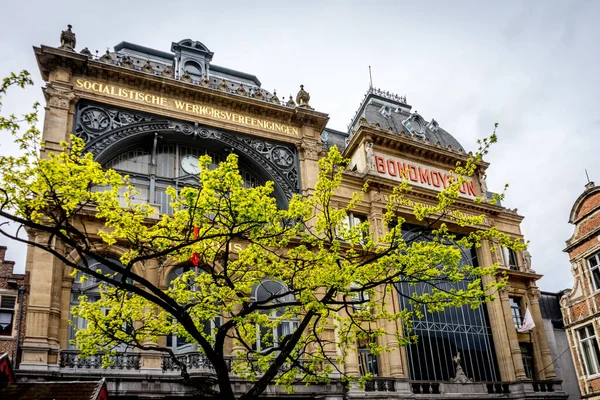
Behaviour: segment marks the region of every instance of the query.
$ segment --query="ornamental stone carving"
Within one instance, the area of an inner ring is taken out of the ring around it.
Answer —
[[[80,102],[77,107],[75,127],[75,134],[86,142],[86,150],[92,153],[97,157],[109,153],[121,141],[132,137],[158,133],[162,135],[173,134],[179,134],[189,137],[204,140],[212,140],[225,144],[226,148],[234,150],[238,153],[247,156],[263,169],[269,179],[274,181],[277,187],[288,200],[296,193],[300,191],[298,152],[293,145],[278,143],[269,140],[221,130],[191,122],[179,121],[117,108],[110,108],[84,102]],[[315,157],[322,148],[313,144],[314,148],[310,147]]]
[[[315,160],[319,160],[321,155],[323,152],[323,146],[319,143],[303,139],[300,145],[301,150],[305,159]]]
[[[71,101],[76,98],[75,94],[71,89],[58,86],[54,84],[49,83],[44,89],[44,93],[49,107],[53,107],[68,110],[70,106]]]
[[[366,160],[367,170],[375,170],[375,158],[373,152],[373,143],[369,141],[370,142],[366,142],[364,147]]]

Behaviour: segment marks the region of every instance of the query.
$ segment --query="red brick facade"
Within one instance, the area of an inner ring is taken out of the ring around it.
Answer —
[[[0,354],[7,353],[12,361],[15,356],[16,348],[17,331],[19,331],[16,327],[18,322],[19,308],[19,289],[12,286],[22,287],[26,288],[22,300],[23,310],[20,330],[20,334],[21,344],[24,337],[26,328],[27,298],[29,290],[29,274],[13,274],[14,262],[5,260],[6,246],[0,246],[0,295],[9,296],[15,296],[16,302],[13,317],[13,334],[9,336],[4,335],[0,335]],[[13,286],[8,283],[11,281]]]
[[[578,219],[593,209],[600,205],[600,193],[595,193],[584,200],[580,206],[579,209],[576,214],[576,219]]]
[[[600,336],[600,292],[593,283],[593,273],[589,261],[590,257],[600,250],[599,233],[593,233],[600,229],[600,187],[595,187],[593,183],[589,183],[583,193],[576,201],[571,210],[569,222],[576,226],[573,235],[567,242],[567,246],[565,250],[569,255],[575,280],[573,290],[567,291],[561,300],[562,310],[565,326],[567,330],[582,396],[593,398],[600,398],[600,379],[595,374],[587,376],[588,371],[584,368],[581,339],[577,332],[583,332],[591,327],[596,341]]]

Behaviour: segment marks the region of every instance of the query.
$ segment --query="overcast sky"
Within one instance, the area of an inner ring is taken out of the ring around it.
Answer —
[[[5,100],[3,113],[25,113],[35,100],[42,102],[41,81],[31,46],[43,44],[58,47],[60,33],[70,22],[77,37],[77,51],[85,47],[102,52],[124,40],[168,52],[172,42],[187,38],[200,41],[215,53],[213,63],[257,75],[265,89],[284,95],[296,94],[301,83],[311,95],[311,106],[330,115],[329,127],[345,131],[369,84],[368,65],[372,66],[374,87],[406,96],[409,104],[427,119],[435,118],[443,128],[455,136],[467,150],[476,150],[475,140],[489,134],[495,122],[499,122],[499,142],[488,157],[488,188],[498,191],[508,182],[510,187],[504,204],[525,217],[522,227],[533,257],[533,269],[545,275],[539,284],[541,290],[558,291],[573,284],[567,255],[561,251],[574,229],[567,221],[573,203],[583,190],[586,179],[584,169],[600,184],[600,164],[596,162],[600,127],[600,56],[598,51],[600,8],[599,1],[388,1],[226,1],[132,1],[71,2],[45,1],[5,2],[0,33],[0,77],[24,69],[31,71],[37,87],[25,90],[13,90]],[[0,237],[0,244],[8,245],[7,259],[16,261],[18,271],[24,270],[25,248]],[[0,153],[15,151],[1,138]]]

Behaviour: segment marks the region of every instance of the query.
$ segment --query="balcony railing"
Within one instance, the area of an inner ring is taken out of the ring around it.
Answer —
[[[213,373],[215,372],[214,368],[205,355],[198,352],[192,352],[184,354],[178,355],[176,357],[178,361],[187,367],[188,372],[200,372]],[[181,369],[178,363],[175,362],[170,355],[164,355],[162,359],[162,370],[166,372],[169,371],[180,371]]]
[[[60,354],[60,368],[66,368],[89,369],[103,369],[102,362],[104,355],[102,354],[98,354],[88,357],[81,356],[79,352],[74,350],[63,350]],[[139,353],[121,353],[110,357],[111,365],[104,369],[136,370],[139,370],[141,363],[141,357]]]

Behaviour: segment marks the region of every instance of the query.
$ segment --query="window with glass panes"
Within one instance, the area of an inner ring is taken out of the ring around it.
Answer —
[[[585,367],[586,373],[588,376],[600,373],[600,351],[594,329],[592,325],[589,325],[576,331],[578,336],[581,354]]]
[[[594,290],[600,290],[600,252],[593,255],[587,259],[588,263],[590,269],[591,279],[593,283]]]
[[[523,363],[526,376],[531,379],[536,379],[535,372],[533,352],[533,347],[532,343],[520,343],[520,347],[522,358]]]
[[[181,165],[181,160],[187,156],[198,158],[203,155],[209,155],[213,162],[208,166],[211,170],[224,160],[225,156],[197,147],[173,143],[166,143],[157,145],[154,164],[151,149],[140,147],[127,150],[115,156],[103,165],[104,167],[113,169],[123,174],[129,175],[130,181],[138,193],[130,199],[134,204],[141,204],[148,203],[157,205],[160,209],[160,213],[172,214],[173,210],[171,206],[172,199],[167,195],[167,188],[171,186],[178,190],[187,186],[198,186],[198,175],[185,172]],[[264,184],[264,180],[258,177],[253,171],[240,164],[240,173],[244,181],[244,186],[249,188]],[[99,186],[92,189],[98,192],[107,189]],[[126,204],[125,199],[121,197],[122,205]],[[127,188],[122,188],[122,196]]]
[[[281,307],[269,311],[265,310],[264,313],[268,314],[270,320],[278,320],[279,322],[277,326],[273,327],[262,326],[257,324],[257,335],[256,342],[253,346],[254,350],[263,351],[276,346],[280,344],[284,337],[293,333],[298,327],[299,323],[296,318],[280,320],[285,314],[287,310],[283,305],[284,304],[294,300],[295,296],[292,294],[286,294],[289,290],[282,282],[271,280],[264,280],[253,289],[253,300],[262,304],[271,303],[283,303]]]
[[[523,314],[521,304],[521,298],[519,297],[509,297],[509,303],[511,308],[511,312],[515,328],[521,328],[522,326]]]
[[[378,359],[377,355],[371,354],[369,350],[366,346],[360,346],[358,350],[359,350],[359,371],[362,377],[368,374],[372,374],[374,376],[378,376],[379,374]]]
[[[502,247],[502,251],[503,263],[504,267],[509,268],[513,270],[519,270],[516,252],[515,251],[511,249],[506,247]]]
[[[0,297],[0,336],[11,336],[13,332],[14,315],[16,302],[16,296],[2,295]]]
[[[198,346],[194,343],[188,341],[185,337],[177,335],[177,332],[174,332],[166,337],[166,346],[171,349],[174,353],[179,354],[197,350]],[[167,276],[167,285],[171,287],[173,286],[173,281],[179,278],[190,271],[194,271],[194,275],[206,273],[205,269],[188,264],[175,267],[171,270]],[[222,322],[221,316],[217,316],[212,319],[202,321],[203,327],[203,333],[207,336],[214,336],[215,329],[217,329],[221,326]],[[197,288],[192,283],[188,282],[187,285],[190,291],[197,291]]]

